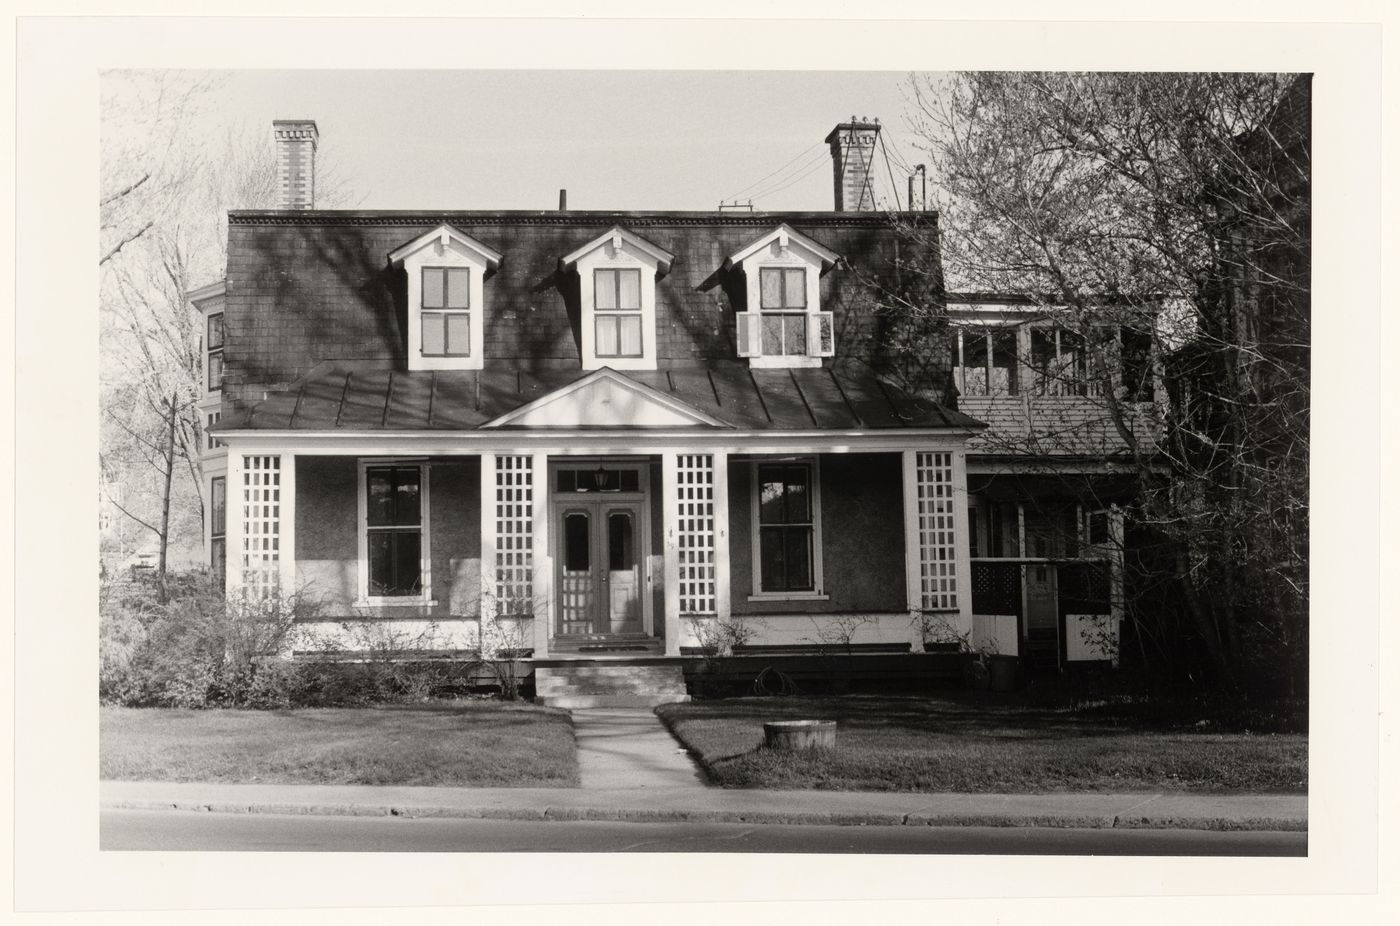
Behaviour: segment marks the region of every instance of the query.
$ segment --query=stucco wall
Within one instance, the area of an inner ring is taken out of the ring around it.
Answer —
[[[429,517],[432,595],[437,605],[421,607],[364,608],[355,606],[359,588],[358,539],[358,460],[347,457],[302,457],[297,458],[296,555],[299,583],[325,603],[327,617],[369,616],[406,618],[475,615],[480,586],[480,466],[476,457],[447,458],[431,461],[429,478]]]
[[[750,462],[731,462],[729,469],[732,613],[736,615],[800,615],[830,613],[904,613],[906,605],[903,541],[902,474],[899,454],[831,454],[820,457],[820,470],[823,588],[828,600],[774,601],[749,601],[754,589]]]

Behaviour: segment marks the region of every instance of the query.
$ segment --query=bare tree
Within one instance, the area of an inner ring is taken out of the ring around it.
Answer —
[[[1032,411],[1038,429],[990,435],[997,452],[1033,460],[1064,453],[1118,451],[1135,469],[1142,491],[1132,513],[1142,536],[1162,539],[1147,580],[1165,575],[1222,682],[1234,686],[1251,665],[1279,675],[1306,667],[1310,167],[1304,85],[1292,76],[1267,74],[1111,74],[968,73],[910,78],[911,119],[927,146],[940,215],[938,230],[898,218],[916,253],[940,253],[947,290],[1023,295],[1036,318],[1066,332],[1072,347],[1024,338],[1016,366],[1036,381],[1019,385],[1028,398],[1076,396],[1081,410],[1073,421],[1055,421],[1053,400]],[[947,340],[947,316],[940,298],[893,298],[910,354]],[[1153,596],[1158,623],[1167,618],[1159,588]],[[1166,379],[1168,392],[1152,392],[1153,379]],[[1082,407],[1095,409],[1088,425]]]

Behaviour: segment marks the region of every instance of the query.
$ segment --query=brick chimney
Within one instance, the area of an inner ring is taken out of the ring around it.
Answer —
[[[315,155],[319,135],[316,123],[311,120],[275,120],[273,126],[277,155],[278,189],[281,197],[280,208],[294,210],[314,209],[315,199]]]
[[[853,115],[848,123],[838,124],[826,138],[831,150],[834,174],[835,210],[839,212],[873,211],[875,207],[873,183],[873,166],[874,148],[880,128],[878,119],[872,121],[866,118],[858,120]]]

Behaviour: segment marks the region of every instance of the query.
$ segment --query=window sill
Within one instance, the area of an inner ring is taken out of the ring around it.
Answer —
[[[790,593],[760,593],[748,595],[747,601],[752,602],[795,601],[824,601],[829,600],[829,595],[817,592],[794,592]]]
[[[435,606],[440,603],[434,599],[410,598],[390,597],[392,598],[360,598],[353,603],[353,607],[364,607],[371,608],[392,607],[417,608]]]
[[[785,369],[818,368],[822,367],[822,358],[809,355],[784,355],[780,356],[753,356],[748,358],[751,369]]]

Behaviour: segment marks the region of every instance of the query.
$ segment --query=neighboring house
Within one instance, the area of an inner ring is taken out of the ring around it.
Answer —
[[[578,212],[560,211],[322,211],[311,208],[317,131],[313,121],[276,124],[284,209],[230,213],[226,283],[201,291],[212,367],[221,371],[210,452],[227,453],[227,478],[210,465],[211,553],[225,562],[230,589],[312,588],[328,605],[327,621],[308,629],[324,648],[351,652],[372,636],[439,653],[476,648],[481,615],[513,619],[538,666],[600,652],[674,658],[702,644],[706,624],[749,618],[755,645],[811,643],[852,615],[863,619],[855,642],[918,648],[929,622],[1006,654],[1037,644],[1049,594],[1061,657],[1106,658],[1066,642],[1065,619],[1120,613],[1074,567],[1107,559],[1119,517],[1057,497],[1048,516],[1075,519],[1076,547],[1040,545],[1042,507],[997,494],[1001,461],[978,418],[1008,420],[1004,391],[1026,415],[1021,372],[1002,374],[995,341],[964,335],[926,381],[903,388],[892,379],[882,288],[900,278],[900,235],[869,194],[877,123],[851,121],[831,131],[836,208],[820,212]],[[922,397],[941,393],[951,371],[963,395],[963,413]],[[1095,444],[1074,460],[1086,473],[1105,473],[1104,447]],[[956,316],[1015,315],[1014,306],[950,305]],[[978,567],[1006,551],[1016,575]],[[1037,405],[1065,410],[1077,397],[1053,393]],[[934,212],[903,217],[936,229]]]

